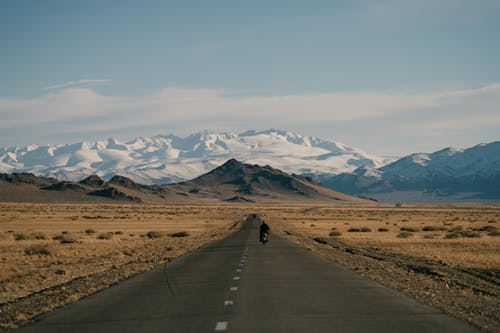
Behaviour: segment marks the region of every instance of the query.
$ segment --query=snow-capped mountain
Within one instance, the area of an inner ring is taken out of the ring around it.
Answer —
[[[347,193],[369,196],[382,200],[397,201],[417,201],[448,201],[452,198],[457,201],[472,199],[500,199],[500,141],[487,144],[482,144],[466,149],[459,150],[451,148],[447,148],[430,154],[420,153],[409,155],[378,169],[368,166],[364,166],[350,172],[331,177],[324,176],[318,180],[328,186]]]
[[[38,146],[34,145],[18,148],[0,148],[0,172],[10,173],[15,172],[29,172],[37,175],[75,181],[80,180],[90,175],[95,174],[107,179],[117,174],[126,176],[139,183],[147,184],[156,183],[168,183],[195,178],[220,165],[229,159],[234,158],[247,163],[266,165],[296,174],[336,174],[353,171],[362,166],[378,168],[393,160],[369,154],[361,150],[338,143],[319,139],[311,136],[304,136],[290,131],[270,130],[263,131],[248,131],[240,134],[232,133],[199,132],[184,138],[172,135],[160,135],[152,137],[140,137],[128,142],[121,142],[113,138],[101,141],[87,141],[74,144]]]

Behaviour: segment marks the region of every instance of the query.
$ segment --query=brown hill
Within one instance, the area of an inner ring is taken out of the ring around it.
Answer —
[[[99,194],[94,192],[104,189],[96,178],[86,179],[78,183],[67,181],[59,181],[54,178],[46,178],[26,173],[14,173],[12,174],[0,174],[0,202],[26,202],[49,203],[93,203],[138,202],[137,198],[117,191],[108,190],[103,192],[98,198]]]
[[[29,202],[130,202],[188,204],[227,203],[256,203],[260,204],[275,203],[288,203],[292,204],[309,203],[363,204],[373,202],[368,200],[343,194],[327,188],[307,178],[301,176],[288,174],[272,167],[247,164],[232,159],[208,173],[192,180],[176,184],[160,185],[141,185],[123,176],[115,176],[109,182],[105,183],[97,176],[91,176],[77,183],[65,181],[61,182],[53,178],[44,178],[29,174],[0,174],[0,201]]]
[[[79,182],[80,184],[98,187],[104,185],[104,182],[99,176],[95,175],[91,175],[84,179]]]
[[[343,194],[327,188],[307,178],[301,176],[288,174],[272,167],[247,164],[231,159],[221,166],[195,179],[177,184],[167,185],[178,193],[185,193],[192,196],[204,197],[208,196],[228,202],[244,202],[267,203],[289,202],[293,203],[308,202],[366,203],[371,201]]]

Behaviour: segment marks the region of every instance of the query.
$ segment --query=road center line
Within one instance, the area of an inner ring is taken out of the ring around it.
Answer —
[[[215,327],[215,331],[223,331],[227,330],[228,324],[228,322],[226,321],[220,321],[218,322],[217,322]]]
[[[234,303],[234,301],[232,300],[225,300],[224,303],[225,306],[232,306]]]
[[[234,286],[232,287],[230,287],[230,291],[237,291],[238,289],[238,287]]]
[[[240,280],[240,277],[239,276],[235,276],[234,278],[233,276],[233,280]]]

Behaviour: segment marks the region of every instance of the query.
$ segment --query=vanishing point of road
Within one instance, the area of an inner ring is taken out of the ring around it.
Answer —
[[[14,332],[197,332],[271,332],[275,333],[306,332],[470,332],[480,332],[468,324],[363,277],[274,235],[265,247],[258,242],[259,215],[250,215],[239,230],[228,237],[174,260],[168,264],[139,275],[60,309],[38,317],[33,323]]]

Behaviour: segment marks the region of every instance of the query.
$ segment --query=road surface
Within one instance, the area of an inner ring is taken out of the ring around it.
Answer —
[[[258,241],[258,231],[260,216],[247,218],[240,230],[223,240],[215,242],[201,249],[176,259],[166,266],[166,275],[164,265],[142,274],[60,309],[41,316],[31,325],[20,328],[16,332],[247,332],[385,332],[479,332],[476,329],[435,309],[417,302],[346,269],[272,234],[270,243],[264,247]]]

